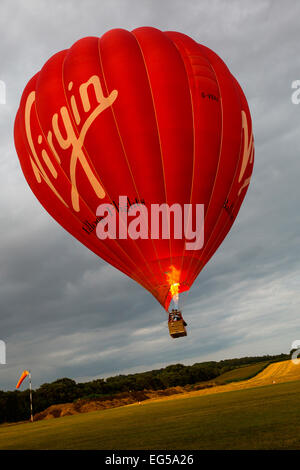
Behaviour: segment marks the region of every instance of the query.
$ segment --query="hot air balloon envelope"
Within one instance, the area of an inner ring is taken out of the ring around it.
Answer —
[[[55,54],[29,82],[25,88],[15,122],[15,144],[25,178],[39,201],[54,219],[71,234],[100,257],[142,285],[167,309],[172,298],[189,289],[203,268],[219,247],[233,224],[246,193],[253,169],[254,149],[251,119],[246,99],[238,83],[222,60],[213,51],[180,32],[164,32],[147,26],[130,31],[115,28],[102,36],[81,39],[68,49]]]

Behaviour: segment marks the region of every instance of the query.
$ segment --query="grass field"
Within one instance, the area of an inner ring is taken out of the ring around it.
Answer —
[[[218,385],[225,384],[237,381],[247,380],[255,376],[263,370],[269,363],[265,362],[266,363],[260,362],[262,363],[257,363],[249,365],[239,367],[230,371],[223,373],[212,381]]]
[[[146,402],[141,405],[134,405],[37,422],[0,426],[0,449],[131,449],[300,449],[300,399],[300,381],[296,381],[242,390],[157,401]]]

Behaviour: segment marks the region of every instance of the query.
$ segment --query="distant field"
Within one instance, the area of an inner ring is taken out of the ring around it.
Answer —
[[[31,423],[0,426],[0,449],[165,449],[300,449],[300,399],[300,381],[276,384],[249,389],[181,398],[177,397],[171,400],[151,401],[145,402],[141,405],[134,405]]]
[[[229,383],[221,384],[206,388],[196,389],[189,392],[184,392],[179,395],[181,399],[196,397],[240,390],[265,386],[268,385],[276,385],[283,383],[294,381],[300,381],[300,366],[296,365],[290,360],[284,361],[270,364],[259,373],[251,378],[246,380],[236,380]],[[176,395],[171,395],[161,398],[152,398],[146,402],[155,401],[162,401],[178,399]]]
[[[253,377],[263,370],[269,363],[267,362],[256,363],[249,365],[239,367],[235,369],[222,374],[214,379],[213,382],[217,384],[224,384],[249,379]]]

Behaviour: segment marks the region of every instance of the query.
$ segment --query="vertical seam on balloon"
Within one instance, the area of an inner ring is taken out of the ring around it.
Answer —
[[[114,242],[125,255],[132,263],[137,269],[137,273],[138,273],[142,274],[137,276],[140,280],[141,281],[143,278],[143,271],[139,269],[137,264],[136,264],[132,258],[130,258],[126,251],[125,251],[117,240],[114,240]],[[65,57],[62,68],[62,82],[65,96],[65,100],[68,107],[71,118],[73,122],[74,127],[76,130],[76,132],[78,132],[76,123],[74,121],[73,116],[69,107],[69,104],[67,98],[65,86],[64,81],[64,66],[66,57]],[[101,184],[103,188],[105,188],[105,191],[110,201],[112,202],[112,198],[110,197],[108,192],[102,182],[101,179],[92,162],[88,152],[84,144],[82,146],[86,154],[94,171],[97,176],[98,180]],[[147,278],[145,278],[145,284],[150,286],[151,288],[150,282],[148,285]],[[133,277],[130,274],[129,277]],[[97,40],[97,44],[98,46],[98,42]],[[141,282],[141,285],[143,285]]]
[[[219,241],[222,237],[225,232],[226,234],[226,231],[229,224],[230,226],[231,219],[229,218],[225,224],[223,228],[219,233],[211,248],[207,254],[208,259],[210,259],[210,253],[213,253],[215,249],[215,248],[218,244]],[[222,212],[223,211],[221,211],[218,217],[216,224],[215,224],[210,236],[208,240],[208,243],[211,238],[218,222],[221,216]],[[194,279],[196,278],[198,274],[197,273],[194,277]],[[230,192],[230,190],[227,195],[227,199]],[[237,199],[234,204],[234,206],[237,201]],[[239,157],[239,161],[240,163],[240,159]],[[236,171],[235,174],[236,176]]]
[[[74,128],[75,129],[77,134],[79,134],[78,131],[76,123],[74,121],[73,115],[70,109],[69,104],[67,98],[66,90],[64,80],[64,71],[65,61],[67,57],[67,53],[66,55],[62,65],[62,84],[64,92],[65,97],[65,101],[69,111],[69,114],[72,120]],[[103,188],[105,188],[105,192],[107,195],[110,201],[112,202],[112,198],[110,197],[108,192],[103,184],[99,175],[95,168],[93,163],[85,146],[83,142],[82,148],[84,149],[84,150],[94,172]],[[139,269],[137,264],[136,264],[132,258],[130,258],[126,251],[122,247],[119,242],[115,239],[114,238],[114,242],[125,255],[132,263],[137,268],[137,272],[139,272],[142,274],[141,278],[140,276],[137,277],[141,280],[143,279],[143,271]],[[149,285],[146,279],[146,285],[147,285],[151,286],[149,282]],[[98,47],[98,43],[99,39],[97,39],[97,45]],[[132,277],[131,275],[128,277]]]
[[[186,74],[187,81],[189,85],[189,89],[191,102],[192,117],[193,125],[193,162],[192,177],[192,181],[189,201],[191,205],[191,203],[194,185],[195,165],[195,158],[196,142],[195,121],[195,117],[194,106],[191,88],[190,85],[190,81],[187,69],[185,62],[182,57],[179,49],[176,43],[173,39],[168,36],[171,39],[178,51],[184,67]],[[183,265],[183,261],[185,256],[185,248],[184,248],[182,256],[180,271],[180,273],[181,273]],[[182,41],[178,38],[177,39],[179,43],[180,43],[182,48],[186,51],[186,49]],[[188,224],[189,222],[190,216],[189,218],[188,216]],[[187,280],[186,278],[186,282],[187,284]]]
[[[230,225],[231,219],[229,218],[223,228],[219,233],[216,239],[211,248],[207,254],[208,258],[211,252],[212,254],[215,250],[215,246],[217,246],[219,241],[222,237],[224,233],[226,233],[228,225]],[[242,136],[243,130],[241,127],[241,141],[240,146],[239,157],[238,162],[236,167],[232,184],[229,191],[228,192],[226,199],[228,199],[228,197],[235,181],[236,176],[238,171],[241,159],[242,147]],[[212,235],[219,220],[222,214],[222,211],[223,207],[222,207],[215,225],[211,234]],[[237,203],[240,198],[238,196],[234,201],[233,205],[233,209],[234,209]],[[251,173],[250,177],[252,175],[252,171]],[[228,230],[230,230],[230,226],[229,228]],[[211,237],[210,237],[208,241],[209,241]],[[243,201],[244,197],[242,200]]]
[[[241,133],[240,131],[241,136],[240,140],[239,157],[236,164],[235,170],[233,176],[232,182],[229,189],[225,200],[227,200],[230,193],[235,182],[235,180],[240,163],[241,159],[242,147],[242,132],[243,130],[241,125]],[[213,252],[213,248],[217,245],[217,242],[225,231],[225,227],[226,227],[226,229],[230,222],[230,217],[229,219],[219,234],[215,242],[214,242],[212,247],[207,254],[209,256],[210,253]],[[218,217],[216,221],[209,237],[207,241],[206,245],[207,247],[209,242],[212,238],[215,230],[223,211],[223,206],[222,206],[219,213]],[[240,97],[238,93],[237,94],[236,85],[235,88],[235,93],[236,93],[240,103],[240,109],[242,109],[242,107]],[[204,258],[204,254],[205,254],[206,249],[205,247],[202,254],[202,258]]]
[[[115,124],[115,125],[119,138],[123,152],[124,157],[130,174],[133,182],[134,187],[139,198],[140,200],[140,198],[131,168],[128,160],[127,155],[121,134],[119,128],[116,117],[113,107],[113,103],[110,108],[112,113]],[[154,279],[155,278],[159,283],[159,279],[152,269],[150,265],[140,249],[136,243],[133,243],[133,245],[140,254],[144,260],[145,264],[148,268],[149,272],[152,273]],[[104,71],[104,68],[102,63],[100,47],[100,39],[98,39],[98,49],[99,61],[107,93],[108,93],[108,89]]]
[[[40,129],[44,137],[44,139],[47,144],[48,148],[53,156],[53,152],[49,145],[42,127],[40,121],[38,114],[37,107],[35,101],[35,107],[36,117],[39,124]],[[104,248],[109,251],[111,254],[111,249],[104,244],[104,242],[98,238],[94,232],[92,232],[93,238],[97,238],[97,244],[100,242],[101,245],[106,247]],[[78,192],[78,194],[80,198],[91,213],[94,216],[93,212],[87,203]],[[72,183],[63,169],[63,168],[60,164],[60,167],[62,171],[66,178],[72,186]],[[62,83],[64,91],[65,97],[66,97],[65,88],[63,78],[63,66],[62,68]],[[72,215],[82,223],[80,219],[72,213]],[[130,259],[126,252],[120,247],[121,250],[125,252],[126,256]],[[64,64],[67,54],[66,54],[64,58],[63,64]],[[66,102],[68,109],[69,107],[68,103],[66,98]],[[94,170],[98,177],[99,177],[96,171]],[[72,114],[70,114],[70,115],[73,120]],[[77,127],[75,127],[76,131],[77,133]],[[112,255],[115,256],[113,252],[112,251]],[[89,159],[90,159],[88,155],[87,155]],[[84,150],[86,151],[85,147]],[[137,281],[140,283],[142,282]],[[97,247],[97,245],[94,246]],[[121,263],[124,264],[126,263]],[[144,278],[139,278],[142,279]]]
[[[112,104],[111,109],[115,123],[121,145],[127,166],[133,182],[133,185],[139,199],[140,200],[141,200],[139,192],[135,181],[133,172],[132,172],[130,164],[128,160],[127,155],[121,134],[117,123],[117,119]],[[106,88],[106,89],[108,93],[108,89],[104,71],[104,68],[102,62],[100,48],[100,39],[98,39],[98,52],[100,65],[103,76],[103,78]],[[150,272],[152,272],[154,278],[156,278],[158,282],[158,284],[160,284],[159,280],[148,263],[148,267]],[[156,248],[154,243],[151,237],[150,238],[154,251],[154,253],[157,254]],[[158,261],[162,277],[163,277],[163,274],[161,266],[160,261]],[[147,265],[147,261],[146,258],[144,258],[146,263]],[[148,228],[148,234],[149,232],[149,226]]]
[[[162,167],[162,171],[164,182],[164,188],[166,204],[167,202],[167,193],[165,176],[164,165],[163,155],[161,141],[159,128],[155,103],[152,87],[148,70],[142,48],[139,42],[137,37],[135,35],[133,30],[132,33],[140,49],[143,60],[146,73],[148,80],[149,87],[152,99],[153,110],[154,112],[156,124],[157,134],[159,143],[160,151],[161,163]],[[169,250],[170,252],[170,259],[171,257],[171,250]],[[169,245],[170,247],[170,242]]]
[[[138,39],[134,33],[134,31],[132,31],[132,33],[135,38],[138,45],[140,49],[144,64],[145,70],[147,75],[149,87],[151,93],[153,108],[156,124],[157,134],[159,142],[162,171],[164,182],[165,199],[167,204],[167,194],[166,183],[164,165],[162,147],[160,134],[156,109],[154,97],[152,88],[149,74],[145,58],[143,52],[142,48],[138,40]],[[173,263],[172,258],[171,247],[170,238],[169,240],[169,257],[171,262],[171,266]],[[164,302],[164,304],[167,298],[168,294],[167,292],[167,294]]]
[[[210,196],[207,209],[206,214],[204,217],[203,226],[205,229],[205,220],[207,217],[212,199],[217,179],[219,172],[221,158],[223,146],[223,134],[224,124],[223,120],[224,118],[223,105],[220,86],[218,80],[217,75],[212,65],[208,59],[208,63],[214,74],[215,78],[218,88],[220,96],[221,110],[221,133],[219,153],[218,162],[217,168]],[[190,259],[189,267],[187,271],[187,278],[188,278],[192,263],[195,257],[195,252]],[[197,265],[202,263],[204,248],[198,261]],[[207,59],[207,57],[204,51],[203,52],[204,55]]]

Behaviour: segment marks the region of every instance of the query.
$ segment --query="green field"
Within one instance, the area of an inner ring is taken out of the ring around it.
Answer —
[[[230,371],[224,373],[214,379],[213,382],[218,385],[230,383],[238,381],[247,380],[255,376],[268,366],[269,362],[260,362],[262,363],[257,363],[249,365],[238,367]]]
[[[174,399],[156,402],[150,402],[139,405],[129,406],[35,422],[0,426],[0,449],[143,449],[300,449],[300,399],[300,381],[196,397]]]

